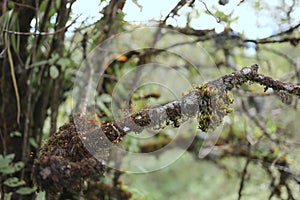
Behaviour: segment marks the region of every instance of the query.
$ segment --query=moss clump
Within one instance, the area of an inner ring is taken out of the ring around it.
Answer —
[[[110,143],[99,127],[99,120],[94,116],[89,115],[81,116],[78,115],[71,119],[70,122],[60,127],[58,132],[51,136],[39,152],[39,156],[36,161],[34,166],[33,177],[39,187],[51,194],[58,194],[67,191],[73,193],[78,193],[82,188],[84,179],[104,174],[105,168],[102,162],[108,161],[109,155]],[[95,151],[90,151],[90,149],[94,149]]]
[[[209,85],[205,83],[196,87],[197,94],[199,97],[198,102],[199,100],[199,110],[198,119],[199,129],[200,129],[205,132],[210,131],[208,130],[213,130],[219,126],[222,122],[223,117],[234,110],[228,106],[233,103],[233,100],[231,96],[228,91],[226,91],[222,85]]]

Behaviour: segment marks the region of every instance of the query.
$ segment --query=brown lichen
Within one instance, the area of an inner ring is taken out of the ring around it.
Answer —
[[[175,127],[179,127],[180,125],[180,120],[182,116],[181,113],[181,107],[179,105],[175,104],[174,103],[172,108],[168,107],[167,106],[166,111],[168,119],[169,120],[173,122],[173,126]]]
[[[115,144],[121,141],[122,139],[126,134],[116,123],[112,123],[111,121],[111,123],[107,123],[102,126],[101,128],[104,133],[109,140],[113,143]]]
[[[150,125],[151,124],[151,120],[149,115],[148,110],[143,110],[145,111],[135,113],[132,115],[131,116],[132,121],[137,125],[141,127],[146,127]]]

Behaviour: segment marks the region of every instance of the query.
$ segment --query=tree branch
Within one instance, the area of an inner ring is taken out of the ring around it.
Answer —
[[[114,143],[119,143],[128,132],[140,133],[144,129],[149,127],[159,129],[171,124],[175,127],[179,127],[181,123],[192,117],[197,117],[200,129],[205,132],[216,127],[221,123],[224,116],[231,112],[229,106],[233,101],[227,92],[231,90],[235,87],[238,87],[249,81],[258,83],[263,86],[265,86],[265,92],[269,87],[284,94],[292,94],[300,97],[300,86],[275,80],[270,77],[257,73],[259,66],[255,63],[254,65],[246,67],[236,72],[229,74],[210,82],[198,86],[182,97],[182,99],[170,102],[164,105],[158,107],[142,110],[127,117],[117,122],[108,122],[102,125],[101,129],[108,139]]]
[[[60,127],[58,132],[51,136],[45,145],[41,148],[38,159],[36,160],[34,169],[33,176],[38,185],[47,191],[56,193],[62,191],[63,188],[78,190],[75,186],[79,184],[80,177],[92,177],[96,173],[103,174],[104,170],[104,164],[96,161],[99,159],[105,162],[109,160],[111,144],[120,142],[125,135],[129,132],[134,132],[139,133],[144,129],[149,127],[159,129],[171,124],[175,127],[179,127],[181,123],[192,117],[197,117],[199,125],[199,130],[206,131],[213,129],[220,125],[224,116],[231,112],[229,106],[233,101],[227,92],[249,81],[256,82],[266,87],[275,90],[284,91],[299,96],[300,94],[300,86],[282,82],[257,73],[258,65],[254,64],[210,82],[198,86],[194,88],[180,99],[173,101],[161,106],[143,110],[132,114],[117,122],[111,122],[101,123],[98,118],[91,115],[74,115],[70,122]],[[97,150],[96,159],[92,154],[96,152],[89,152],[85,145]],[[233,150],[231,154],[238,154],[239,150]],[[64,177],[64,179],[60,179],[56,177]]]

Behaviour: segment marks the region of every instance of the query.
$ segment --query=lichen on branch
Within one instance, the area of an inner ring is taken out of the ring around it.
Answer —
[[[224,116],[233,111],[229,106],[233,103],[233,99],[229,93],[233,88],[238,87],[248,82],[255,82],[265,86],[265,92],[267,88],[271,88],[276,91],[281,91],[298,96],[300,96],[300,86],[282,82],[263,75],[258,73],[259,65],[255,64],[244,68],[239,71],[223,76],[213,81],[199,85],[193,89],[179,100],[173,101],[158,107],[142,110],[127,117],[117,122],[110,123],[112,128],[107,128],[108,124],[104,124],[105,130],[110,130],[104,134],[114,143],[119,143],[128,132],[140,133],[144,128],[151,128],[160,129],[171,124],[175,127],[179,127],[181,123],[190,118],[197,117],[200,129],[205,132],[215,129],[216,127],[220,125]]]
[[[111,122],[102,122],[95,116],[89,114],[85,115],[75,114],[70,122],[61,127],[57,133],[50,137],[42,149],[36,162],[33,174],[37,182],[42,188],[47,189],[52,192],[59,192],[64,188],[75,190],[79,189],[82,182],[80,177],[90,177],[97,173],[103,174],[104,170],[103,166],[105,161],[109,160],[109,150],[113,144],[120,142],[127,133],[131,132],[140,133],[146,128],[161,129],[169,125],[177,127],[190,118],[198,118],[199,129],[205,132],[212,130],[219,126],[226,115],[233,110],[229,107],[233,102],[230,92],[233,88],[241,86],[249,81],[258,83],[265,87],[265,92],[269,87],[276,91],[282,91],[300,97],[300,86],[282,82],[257,73],[259,66],[255,64],[244,68],[239,71],[223,76],[213,81],[199,85],[194,88],[185,95],[182,98],[157,107],[145,109],[130,115],[119,121]],[[94,149],[96,152],[90,152],[86,149]],[[94,159],[100,160],[104,162],[98,162]]]

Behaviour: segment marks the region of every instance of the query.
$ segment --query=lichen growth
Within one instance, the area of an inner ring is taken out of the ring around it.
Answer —
[[[173,109],[172,109],[168,107],[166,110],[167,115],[169,120],[172,122],[174,127],[179,127],[180,125],[180,120],[182,116],[181,111],[181,109],[179,105],[173,105]]]
[[[198,123],[199,127],[202,131],[206,132],[210,130],[214,130],[216,128],[222,123],[222,119],[229,113],[230,113],[234,110],[228,106],[233,103],[233,99],[229,92],[225,90],[223,86],[218,84],[214,85],[209,85],[205,83],[196,87],[196,90],[199,96],[199,102]]]

